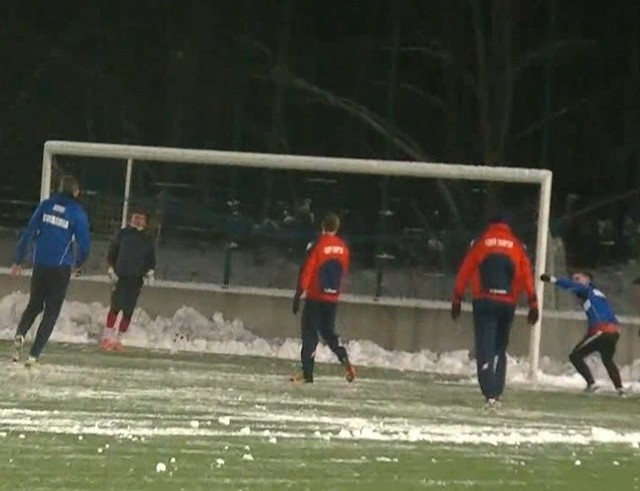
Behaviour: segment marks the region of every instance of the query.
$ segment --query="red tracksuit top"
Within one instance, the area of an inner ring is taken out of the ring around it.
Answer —
[[[488,299],[516,305],[523,290],[528,297],[529,308],[537,308],[537,299],[535,291],[531,264],[523,244],[515,236],[508,225],[504,223],[496,223],[489,226],[481,236],[472,245],[467,253],[459,270],[454,291],[454,300],[461,300],[470,281],[473,299]]]
[[[339,297],[342,282],[348,271],[350,259],[350,250],[344,241],[339,237],[333,234],[323,233],[311,247],[300,274],[298,288],[301,292],[306,292],[306,299],[311,300],[329,302],[337,302]]]

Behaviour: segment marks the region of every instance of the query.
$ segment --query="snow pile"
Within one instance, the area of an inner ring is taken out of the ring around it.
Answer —
[[[262,339],[245,328],[240,320],[227,321],[219,312],[208,318],[190,307],[182,307],[171,318],[163,317],[152,318],[140,308],[135,312],[126,339],[126,345],[149,349],[166,349],[174,352],[185,351],[272,357],[284,359],[299,360],[300,339]],[[366,366],[475,377],[475,363],[466,349],[439,354],[424,350],[417,352],[387,351],[369,340],[359,340],[346,343],[351,359],[357,366]],[[108,307],[98,303],[65,302],[52,337],[53,342],[82,343],[95,343],[102,330]],[[568,363],[561,364],[542,357],[540,361],[541,372],[537,383],[541,386],[572,387],[582,387],[584,383]],[[28,295],[16,291],[0,300],[0,339],[13,339],[18,320],[28,301]],[[508,376],[511,382],[528,384],[529,365],[526,361],[509,357]],[[636,360],[632,366],[623,367],[621,371],[624,381],[637,380],[640,369],[640,360]],[[335,357],[326,346],[320,346],[316,354],[316,360],[320,362],[335,362]],[[606,373],[600,363],[593,363],[594,374],[608,388]],[[36,331],[37,321],[28,336],[33,337]]]

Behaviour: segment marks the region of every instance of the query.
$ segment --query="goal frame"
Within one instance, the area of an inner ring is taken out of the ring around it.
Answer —
[[[481,165],[472,165],[403,161],[399,161],[257,153],[177,148],[167,147],[52,140],[44,143],[40,196],[42,201],[50,196],[53,156],[60,155],[80,157],[121,159],[126,161],[125,187],[122,210],[122,225],[126,224],[129,205],[133,164],[137,161],[230,166],[323,172],[451,179],[536,184],[540,187],[538,206],[535,270],[535,285],[541,315],[543,311],[544,295],[544,284],[538,277],[546,269],[552,185],[552,171],[544,169],[521,168]],[[541,320],[531,327],[529,348],[530,378],[535,379],[538,375],[541,334]]]

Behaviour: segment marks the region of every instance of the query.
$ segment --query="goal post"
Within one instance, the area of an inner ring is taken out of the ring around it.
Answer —
[[[117,159],[126,162],[125,184],[122,199],[122,223],[125,224],[130,197],[132,172],[136,162],[230,166],[282,170],[287,170],[411,177],[530,184],[539,186],[535,258],[536,290],[541,312],[544,300],[544,283],[537,278],[546,268],[551,199],[552,171],[539,169],[402,161],[376,160],[312,156],[269,154],[116,144],[63,141],[47,141],[44,146],[43,155],[41,189],[41,200],[50,196],[53,157],[60,156]],[[529,348],[530,376],[534,379],[538,371],[541,334],[541,322],[531,327]]]

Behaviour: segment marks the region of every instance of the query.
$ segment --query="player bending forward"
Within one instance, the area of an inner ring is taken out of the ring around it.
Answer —
[[[578,272],[573,275],[572,279],[564,278],[557,278],[544,273],[539,279],[546,282],[550,282],[560,288],[573,292],[582,306],[586,314],[588,322],[588,332],[569,355],[569,359],[578,372],[585,380],[587,384],[585,391],[593,392],[599,389],[587,364],[584,359],[589,355],[595,352],[599,353],[609,376],[619,395],[625,396],[626,394],[622,386],[619,370],[613,359],[619,337],[619,322],[605,295],[593,285],[593,278],[590,273]]]
[[[112,290],[110,308],[100,344],[100,348],[107,351],[114,350],[118,351],[122,349],[121,337],[128,329],[145,278],[150,282],[154,280],[155,256],[155,246],[147,231],[147,221],[148,217],[145,211],[137,210],[131,214],[129,225],[121,229],[110,242],[107,256],[108,274],[114,285]],[[122,313],[117,329],[116,324],[118,313]]]

